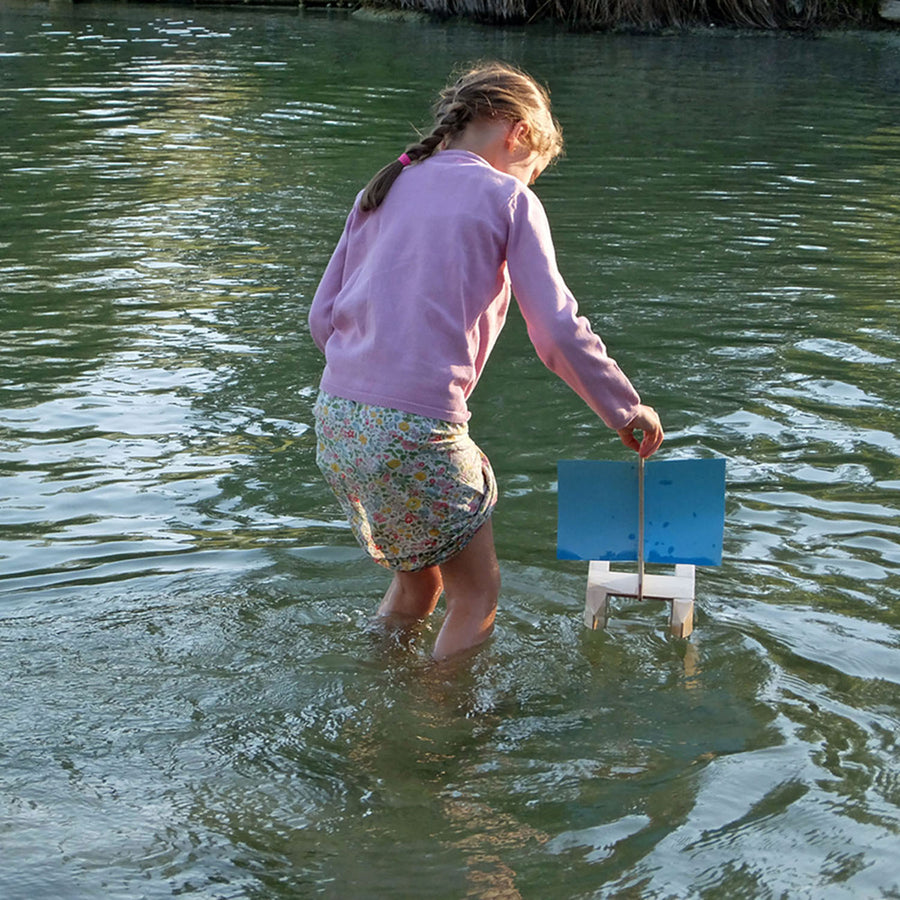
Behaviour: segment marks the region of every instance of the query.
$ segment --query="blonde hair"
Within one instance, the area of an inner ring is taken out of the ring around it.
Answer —
[[[442,90],[433,108],[435,124],[431,132],[419,141],[407,147],[405,153],[409,163],[395,160],[382,168],[366,186],[359,204],[362,211],[371,211],[379,206],[406,164],[418,162],[433,155],[444,141],[461,134],[469,123],[481,118],[504,117],[514,122],[523,121],[529,126],[525,138],[529,147],[550,161],[561,153],[563,144],[560,126],[551,114],[549,92],[522,70],[505,63],[488,62],[475,65]]]

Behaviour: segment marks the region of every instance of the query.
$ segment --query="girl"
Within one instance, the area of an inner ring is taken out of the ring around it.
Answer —
[[[374,560],[395,572],[377,614],[407,623],[427,618],[445,592],[447,612],[432,653],[439,660],[483,642],[492,631],[500,582],[490,518],[498,493],[489,461],[469,437],[467,402],[505,321],[511,294],[515,296],[540,360],[570,385],[626,445],[648,458],[661,444],[664,435],[656,411],[641,404],[637,393],[583,317],[557,269],[552,241],[543,207],[529,186],[562,150],[562,139],[545,90],[526,74],[506,64],[493,63],[475,66],[439,94],[433,131],[377,173],[357,199],[315,295],[309,317],[311,334],[327,360],[315,409],[318,464],[349,519],[356,537]]]

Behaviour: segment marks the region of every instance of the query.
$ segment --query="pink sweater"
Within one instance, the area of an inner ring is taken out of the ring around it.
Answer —
[[[536,195],[515,177],[499,172],[479,156],[467,151],[447,150],[404,170],[377,211],[361,213],[356,202],[314,297],[309,316],[312,337],[327,359],[320,388],[337,396],[457,423],[468,421],[467,399],[473,390],[506,319],[511,293],[515,296],[540,360],[563,380],[612,428],[621,428],[633,418],[640,398],[584,317],[578,315],[577,304],[558,271],[546,213]]]

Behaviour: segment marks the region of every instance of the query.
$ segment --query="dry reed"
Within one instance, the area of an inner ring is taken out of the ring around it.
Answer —
[[[444,16],[461,16],[489,22],[531,21],[549,19],[566,23],[574,27],[645,30],[711,25],[755,29],[806,29],[814,27],[847,25],[872,26],[879,24],[879,0],[392,0],[371,0],[373,4],[397,7]]]

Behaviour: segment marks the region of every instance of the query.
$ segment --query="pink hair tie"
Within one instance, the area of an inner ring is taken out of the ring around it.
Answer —
[[[403,167],[410,165],[412,161],[405,151],[398,157],[398,161],[400,162]]]

